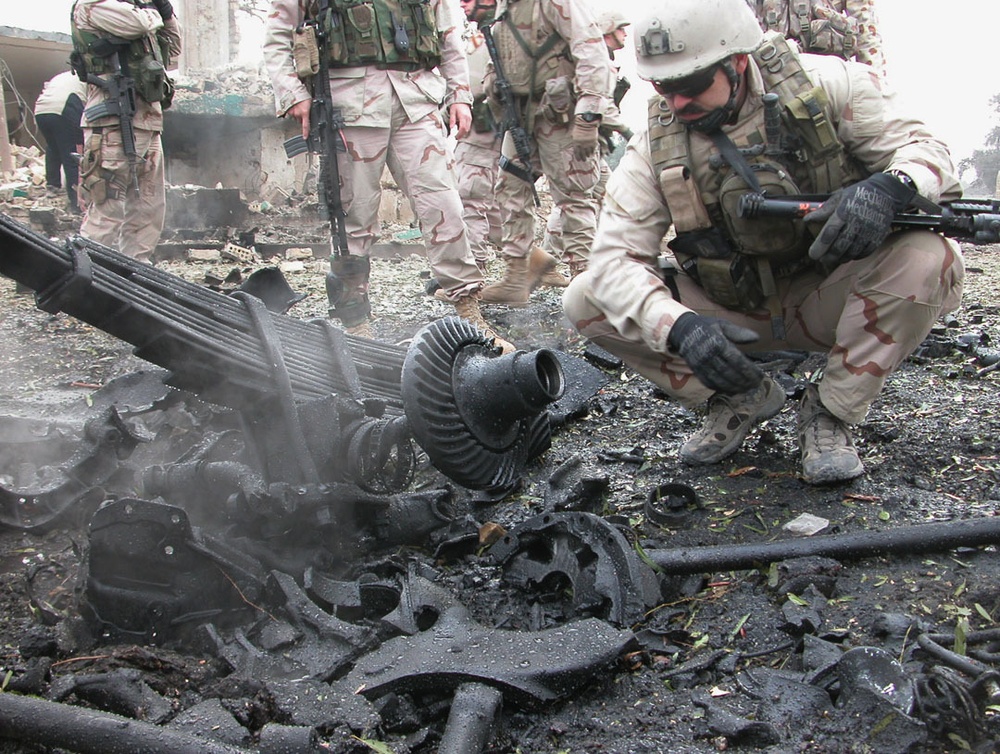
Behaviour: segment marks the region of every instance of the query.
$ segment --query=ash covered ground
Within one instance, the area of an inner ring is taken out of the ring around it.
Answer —
[[[963,305],[898,372],[855,435],[868,473],[851,484],[815,489],[797,479],[796,399],[821,359],[785,353],[761,355],[765,366],[789,392],[785,410],[753,432],[739,453],[714,468],[687,468],[675,462],[676,448],[699,422],[626,368],[602,366],[605,383],[578,414],[553,430],[551,447],[527,469],[519,488],[499,501],[457,487],[428,465],[418,472],[417,489],[451,488],[455,522],[423,543],[381,549],[376,541],[309,543],[311,564],[330,565],[341,579],[366,571],[387,579],[417,570],[467,609],[469,618],[486,629],[533,634],[607,611],[607,605],[580,605],[565,579],[518,585],[490,557],[489,532],[512,531],[540,514],[562,514],[552,481],[570,476],[585,491],[572,504],[609,523],[639,555],[680,548],[769,542],[794,537],[782,527],[805,512],[829,522],[818,536],[889,530],[906,525],[995,516],[1000,505],[998,373],[989,367],[1000,338],[1000,248],[966,246],[968,277]],[[917,643],[921,633],[954,650],[956,633],[985,667],[1000,667],[990,634],[1000,613],[996,546],[790,563],[657,578],[658,598],[627,625],[635,640],[564,698],[537,704],[509,697],[487,752],[907,752],[994,751],[1000,738],[1000,697],[990,697],[989,677],[959,673]],[[155,694],[156,704],[137,704],[136,716],[166,724],[214,701],[238,723],[231,744],[254,748],[266,723],[308,726],[313,721],[282,684],[235,673],[218,655],[181,644],[106,643],[87,636],[79,616],[82,571],[88,552],[88,516],[69,513],[44,533],[0,528],[0,684],[24,691],[87,708],[108,709],[80,678],[123,673]],[[72,437],[74,417],[85,416],[102,384],[149,366],[131,354],[129,346],[65,315],[43,313],[6,278],[0,282],[0,414],[53,422]],[[446,723],[451,694],[421,689],[317,725],[321,751],[435,752]],[[374,262],[373,295],[375,335],[389,343],[404,342],[450,307],[426,295],[426,264],[418,254],[398,254]],[[526,308],[484,307],[485,314],[521,349],[556,349],[582,358],[586,348],[563,319],[557,291],[540,290]],[[305,319],[325,312],[320,260],[286,265],[290,286],[309,295],[288,313]],[[227,280],[251,270],[233,261],[163,261],[162,268],[195,282]],[[673,482],[689,486],[698,503],[678,505],[656,524],[645,507],[651,490]],[[922,684],[924,705],[903,715],[898,698],[848,690],[847,686]],[[837,659],[853,650],[866,660],[853,675]],[[1,751],[49,751],[43,745],[5,741]],[[4,464],[4,485],[26,471]],[[383,642],[390,637],[378,620],[366,623]]]

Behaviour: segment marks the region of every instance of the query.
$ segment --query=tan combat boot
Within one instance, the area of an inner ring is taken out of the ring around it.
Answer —
[[[532,289],[532,283],[529,271],[529,261],[527,257],[517,258],[507,257],[504,276],[500,281],[484,288],[481,293],[481,301],[485,303],[505,304],[511,306],[523,306],[527,304],[529,295]]]
[[[473,324],[487,336],[493,338],[495,345],[501,349],[503,354],[513,353],[516,349],[513,344],[499,336],[495,329],[486,322],[481,313],[478,299],[476,295],[468,295],[453,301],[458,316]]]
[[[529,255],[529,275],[532,282],[532,290],[539,285],[553,287],[568,287],[569,279],[556,269],[557,259],[540,247],[533,246]]]

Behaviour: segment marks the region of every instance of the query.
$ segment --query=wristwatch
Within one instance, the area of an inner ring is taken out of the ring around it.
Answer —
[[[579,116],[584,122],[591,123],[600,120],[602,116],[600,114],[591,112],[584,112],[579,114]]]
[[[910,176],[899,170],[892,169],[885,171],[885,174],[892,176],[898,180],[913,191],[917,190],[916,184]]]

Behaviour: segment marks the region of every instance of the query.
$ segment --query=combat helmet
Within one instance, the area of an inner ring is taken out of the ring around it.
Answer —
[[[633,23],[637,60],[637,72],[640,77],[649,80],[669,80],[680,79],[705,70],[733,55],[754,52],[763,40],[763,33],[755,16],[745,0],[647,0]]]
[[[598,13],[595,19],[600,30],[603,35],[613,34],[617,30],[631,24],[621,11],[613,8],[605,8]]]

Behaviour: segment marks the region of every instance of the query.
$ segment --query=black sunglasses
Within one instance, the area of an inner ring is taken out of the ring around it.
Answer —
[[[682,96],[688,98],[694,98],[702,94],[710,88],[715,80],[715,75],[720,66],[713,66],[708,69],[679,79],[669,80],[655,80],[651,82],[655,90],[663,96]]]

